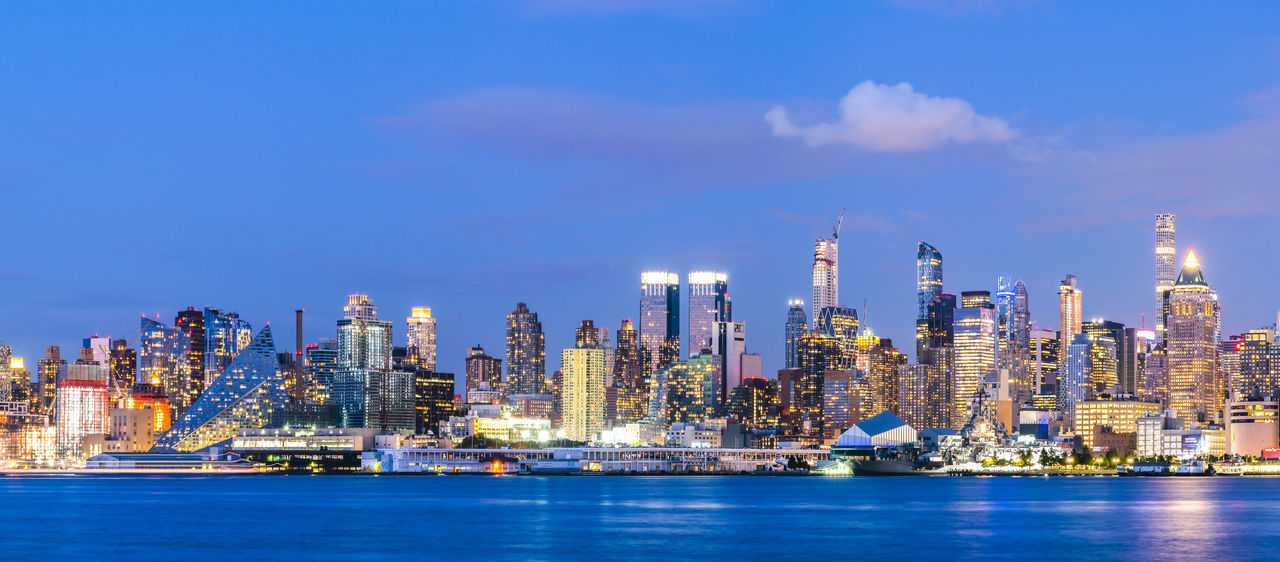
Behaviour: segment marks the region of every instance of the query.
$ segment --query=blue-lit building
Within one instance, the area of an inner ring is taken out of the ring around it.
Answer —
[[[219,373],[227,367],[241,350],[249,344],[253,335],[251,323],[240,318],[237,313],[227,312],[206,306],[203,310],[205,339],[205,351],[204,356],[206,373]]]
[[[392,362],[393,326],[391,322],[377,320],[377,309],[366,295],[356,294],[348,296],[348,304],[344,309],[344,318],[337,323],[337,367],[334,372],[329,398],[339,409],[342,427],[413,431],[415,427],[414,393],[415,381],[413,373],[394,371]]]
[[[156,443],[152,451],[171,449],[184,452],[196,451],[230,440],[241,429],[272,427],[280,425],[283,420],[286,397],[283,375],[280,368],[269,326],[263,328],[227,367],[217,376],[200,396]]]
[[[943,281],[942,255],[937,249],[921,240],[919,244],[917,258],[918,320],[928,320],[928,305],[942,293]]]

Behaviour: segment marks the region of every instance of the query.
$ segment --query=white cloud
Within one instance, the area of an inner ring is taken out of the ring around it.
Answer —
[[[1018,134],[1001,118],[978,115],[969,103],[959,98],[932,97],[916,92],[910,84],[904,82],[893,86],[878,84],[868,80],[855,86],[839,102],[840,119],[836,122],[802,126],[793,123],[784,106],[776,106],[765,114],[765,121],[771,125],[774,135],[781,137],[801,137],[810,147],[838,143],[849,143],[868,150],[890,152],[926,150],[947,142],[1007,141]]]

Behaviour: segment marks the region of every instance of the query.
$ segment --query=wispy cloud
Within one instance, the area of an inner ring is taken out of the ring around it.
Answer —
[[[871,151],[894,152],[927,150],[946,143],[962,143],[986,141],[1008,141],[1018,134],[1004,119],[977,114],[967,101],[958,98],[932,97],[915,91],[909,82],[889,86],[867,80],[853,87],[839,102],[839,119],[835,122],[805,126],[794,124],[785,107],[778,105],[767,112],[764,118],[777,137],[800,137],[811,147],[845,142]]]

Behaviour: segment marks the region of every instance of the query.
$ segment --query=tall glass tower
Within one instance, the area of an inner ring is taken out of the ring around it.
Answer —
[[[1175,215],[1171,213],[1155,214],[1155,283],[1156,297],[1154,323],[1157,341],[1163,345],[1165,340],[1164,310],[1164,298],[1165,292],[1173,288],[1175,282],[1176,268]]]
[[[805,312],[803,300],[795,299],[788,301],[788,311],[785,329],[785,368],[790,369],[799,368],[799,340],[805,335],[808,322]]]
[[[727,274],[714,271],[694,271],[689,273],[688,284],[688,330],[687,355],[691,357],[698,354],[704,349],[714,349],[713,340],[715,336],[712,327],[714,322],[728,322],[732,320],[730,299],[727,289]]]
[[[407,346],[416,352],[418,365],[424,370],[435,371],[437,359],[436,334],[436,321],[432,314],[431,307],[413,307],[407,321]]]
[[[1074,335],[1082,333],[1082,293],[1077,284],[1077,278],[1073,275],[1068,275],[1060,284],[1059,290],[1060,310],[1060,338],[1063,349],[1073,341]]]
[[[917,265],[918,320],[924,320],[928,318],[928,306],[934,298],[941,294],[943,282],[942,256],[938,250],[925,242],[921,241],[918,246]]]
[[[641,274],[640,324],[639,333],[640,344],[649,350],[650,355],[648,359],[654,372],[669,364],[679,360],[679,335],[680,331],[679,310],[679,274],[665,271],[646,271]]]
[[[814,259],[812,271],[813,285],[811,307],[811,318],[816,322],[821,310],[828,307],[838,306],[838,236],[830,238],[820,238],[815,242]]]

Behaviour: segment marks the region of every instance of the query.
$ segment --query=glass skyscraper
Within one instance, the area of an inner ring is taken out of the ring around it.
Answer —
[[[426,370],[435,371],[437,359],[436,336],[436,322],[430,307],[414,307],[406,320],[407,326],[407,347],[416,354],[417,359],[416,364]]]
[[[332,402],[339,407],[342,427],[385,429],[413,429],[413,381],[411,373],[396,373],[400,378],[392,377],[393,326],[391,322],[377,320],[376,308],[364,294],[349,295],[343,318],[337,322],[337,365],[330,393]],[[385,420],[392,420],[392,426],[384,425]]]
[[[802,300],[788,300],[788,312],[785,327],[785,368],[789,369],[798,368],[799,360],[798,353],[799,339],[807,332],[808,322]]]
[[[688,357],[698,354],[704,349],[714,349],[713,322],[727,322],[732,320],[731,305],[727,287],[727,274],[714,271],[694,271],[689,273],[688,282]]]
[[[666,271],[645,271],[641,276],[640,320],[639,335],[641,346],[647,348],[650,353],[649,360],[653,373],[679,360],[680,347],[679,290],[679,274]]]
[[[856,309],[846,307],[830,306],[820,310],[815,323],[815,331],[836,338],[842,349],[842,354],[838,369],[845,370],[853,369],[858,355],[859,318]]]
[[[1064,347],[1072,342],[1076,334],[1082,333],[1082,291],[1078,288],[1076,276],[1068,274],[1059,285],[1060,323],[1059,335]]]
[[[976,396],[987,374],[996,368],[997,329],[994,306],[981,303],[974,306],[957,308],[954,312],[954,332],[953,409],[967,418],[971,402]]]
[[[1164,308],[1164,293],[1174,287],[1176,271],[1176,243],[1175,228],[1176,216],[1171,213],[1161,213],[1155,215],[1155,285],[1156,295],[1153,322],[1155,329],[1157,342],[1164,346],[1165,338],[1164,316],[1166,312]]]
[[[928,315],[927,307],[934,298],[941,294],[943,286],[943,266],[941,253],[931,245],[921,241],[918,246],[917,261],[917,290],[918,310],[917,319],[927,319]]]
[[[195,451],[230,440],[241,429],[270,427],[282,423],[286,399],[284,380],[276,353],[270,327],[262,329],[230,364],[216,377],[205,391],[155,444],[154,450],[172,449],[185,452]]]
[[[1220,310],[1216,293],[1207,283],[1194,252],[1188,252],[1173,288],[1166,292],[1164,309],[1168,311],[1165,318],[1169,408],[1184,420],[1205,422],[1213,421],[1221,404],[1217,389],[1218,362],[1216,348]]]

